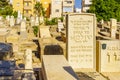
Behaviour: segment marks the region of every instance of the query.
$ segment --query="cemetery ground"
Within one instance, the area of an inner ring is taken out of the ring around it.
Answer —
[[[42,62],[43,64],[42,57],[44,55],[63,55],[67,58],[69,63],[74,69],[76,73],[80,80],[115,80],[119,79],[119,57],[119,44],[116,43],[120,43],[117,39],[120,39],[119,30],[119,24],[117,29],[117,22],[115,19],[111,19],[111,22],[98,24],[96,32],[95,30],[96,26],[95,21],[95,16],[92,14],[70,14],[68,19],[68,23],[62,22],[58,22],[58,25],[51,25],[39,24],[38,17],[31,17],[29,21],[25,20],[27,18],[21,19],[22,17],[17,18],[17,20],[12,16],[7,16],[6,19],[0,18],[0,42],[10,44],[13,48],[13,52],[12,57],[4,57],[5,60],[15,60],[16,62],[16,69],[14,75],[15,75],[14,79],[20,79],[24,72],[25,73],[32,73],[31,76],[34,80],[35,77],[41,80],[43,80],[44,75],[41,68],[45,68],[43,67],[45,66],[42,67]],[[94,51],[96,47],[95,46],[97,43],[97,52]],[[50,59],[49,61],[48,59],[48,63],[51,63]],[[109,67],[109,65],[112,65],[113,63],[114,65]],[[96,64],[97,62],[97,66],[93,66]],[[52,66],[56,68],[56,65]],[[34,71],[35,75],[32,75]],[[117,36],[116,38],[116,34],[118,34]],[[103,64],[102,66],[101,68],[101,64]],[[25,77],[27,74],[23,76]],[[96,67],[97,71],[95,69]],[[101,55],[103,56],[98,56]],[[110,73],[108,72],[111,71]]]

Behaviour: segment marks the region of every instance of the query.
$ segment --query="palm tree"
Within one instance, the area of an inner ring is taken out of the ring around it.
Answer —
[[[37,2],[34,7],[35,8],[35,12],[40,18],[40,16],[44,16],[45,14],[44,8],[43,7],[41,3]]]

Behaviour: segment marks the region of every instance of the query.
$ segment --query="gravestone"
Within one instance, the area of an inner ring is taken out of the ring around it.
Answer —
[[[120,72],[120,41],[118,40],[101,40],[97,41],[97,43],[96,48],[97,46],[96,53],[97,51],[96,55],[97,67],[98,65],[97,70],[97,71],[102,72]]]
[[[20,18],[21,16],[21,14],[19,10],[18,11],[18,16],[16,17]]]
[[[30,19],[31,26],[35,26],[35,19],[36,18],[32,17]]]
[[[64,27],[63,22],[59,21],[58,22],[58,32],[59,32],[63,31],[61,30],[64,29]]]
[[[42,26],[44,27],[40,27],[40,37],[43,38],[50,38],[51,37],[50,33],[49,28],[48,26]]]
[[[81,68],[95,68],[95,47],[96,49],[95,43],[96,39],[95,41],[95,34],[96,30],[95,32],[96,24],[96,18],[94,14],[86,14],[88,13],[80,14],[76,14],[72,13],[74,14],[68,14],[67,17],[67,35],[66,33],[67,37],[67,50],[68,60],[70,64],[74,69]]]
[[[15,23],[19,24],[20,24],[20,23],[22,19],[21,16],[22,18],[22,13],[21,15],[20,11],[18,11],[17,22]]]
[[[9,27],[10,23],[10,16],[8,14],[6,17],[6,23]]]
[[[44,76],[44,80],[79,80],[78,76],[76,74],[68,63],[64,56],[62,55],[43,55],[42,58],[42,71]]]
[[[11,16],[10,19],[10,27],[13,27],[15,25],[15,21],[14,16]]]
[[[21,20],[20,18],[17,18],[16,24],[20,24]]]
[[[115,40],[116,36],[117,26],[117,20],[116,19],[112,19],[110,20],[111,28],[110,26],[111,34],[111,38],[114,38]]]
[[[23,18],[22,13],[20,16],[21,21]]]
[[[32,64],[32,50],[30,49],[26,49],[25,58],[25,69],[29,69],[32,70],[33,69]]]
[[[39,26],[39,17],[37,15],[35,21],[35,26]]]
[[[25,22],[26,21],[26,17],[24,17]]]
[[[27,37],[26,24],[27,23],[23,20],[21,23],[20,31],[20,35],[22,39],[26,39]]]
[[[10,15],[6,16],[6,19],[9,23],[10,19],[10,16],[8,16]]]
[[[40,23],[43,23],[44,21],[44,17],[40,17]]]
[[[0,15],[0,22],[3,18],[2,15],[1,17]]]

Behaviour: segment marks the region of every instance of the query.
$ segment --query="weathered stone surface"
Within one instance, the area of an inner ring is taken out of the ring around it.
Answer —
[[[97,71],[102,72],[120,72],[120,52],[119,54],[120,50],[120,41],[118,40],[101,40],[97,41],[97,51],[96,49],[97,53],[96,57],[98,58],[96,58],[97,64]]]
[[[79,80],[77,76],[66,60],[63,55],[44,55],[43,57],[43,61],[42,65],[44,78],[46,80],[67,80],[65,79],[70,80]]]
[[[96,24],[96,18],[94,14],[87,14],[83,13],[85,14],[68,14],[67,23],[68,23],[67,26],[67,34],[66,34],[68,39],[67,40],[67,48],[68,60],[70,64],[73,68],[95,68],[95,53],[96,55],[95,48],[96,48],[95,44],[96,46],[95,41],[95,34],[96,30],[95,32]]]

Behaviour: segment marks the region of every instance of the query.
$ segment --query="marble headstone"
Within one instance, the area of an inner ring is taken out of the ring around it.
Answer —
[[[31,17],[30,21],[31,25],[31,26],[35,26],[35,17]]]
[[[35,23],[36,26],[39,26],[39,18],[40,17],[36,16]]]
[[[33,69],[32,64],[32,50],[31,49],[27,49],[25,55],[25,69],[31,69],[29,70]]]
[[[27,34],[26,27],[26,21],[23,20],[21,23],[20,32],[21,37],[23,38],[27,38]]]
[[[67,37],[67,50],[68,60],[70,64],[74,69],[81,68],[95,68],[95,53],[96,55],[95,49],[96,47],[95,44],[96,46],[95,42],[96,42],[95,38],[95,34],[96,30],[95,32],[96,24],[96,18],[94,14],[90,14],[86,13],[82,14],[77,13],[79,14],[72,13],[74,14],[68,14],[67,17],[67,35],[66,33]]]
[[[97,40],[96,51],[96,55],[97,53],[96,57],[97,55],[96,59],[97,63],[96,61],[98,68],[97,66],[97,71],[102,72],[120,72],[120,41],[118,40],[99,40],[98,42]]]
[[[15,21],[14,16],[11,16],[10,19],[10,27],[13,27],[15,25]]]
[[[63,30],[64,28],[63,22],[59,21],[58,24],[58,32],[61,32],[62,28]]]
[[[117,20],[116,19],[112,19],[110,20],[111,28],[111,38],[115,38],[114,39],[116,38],[115,34],[116,36],[117,26]]]

